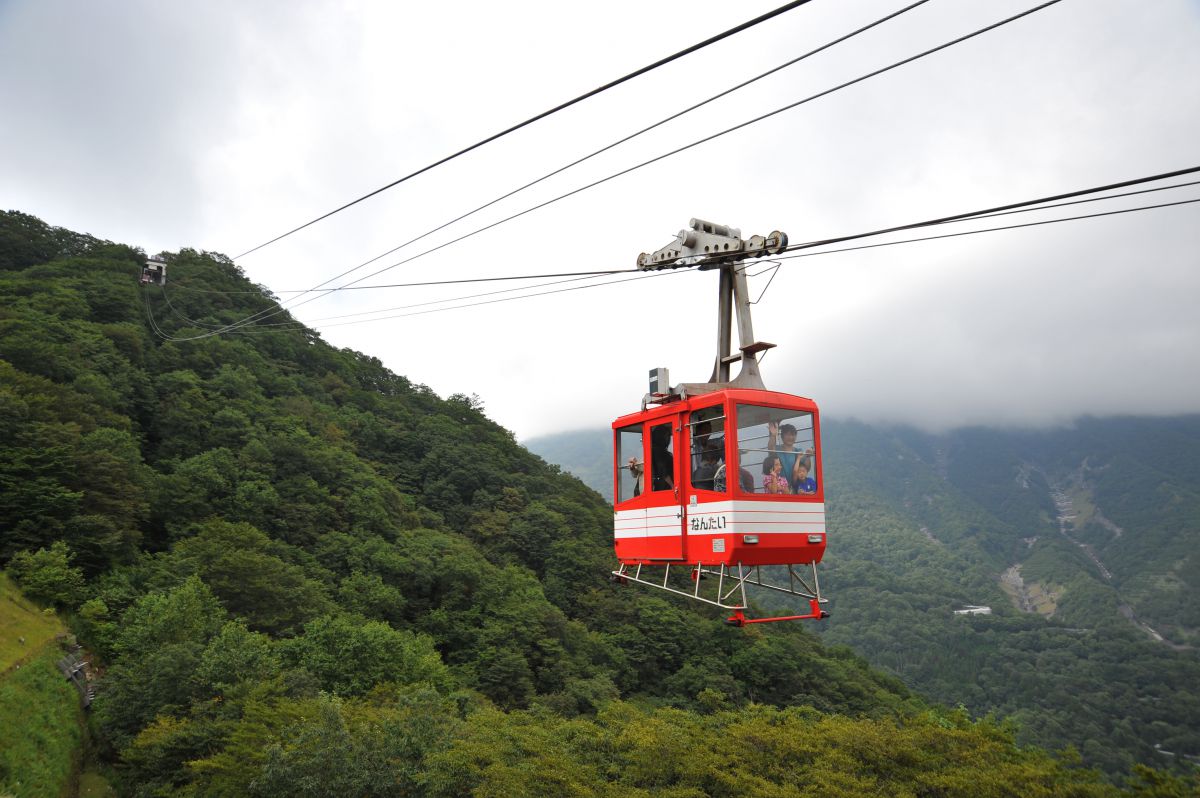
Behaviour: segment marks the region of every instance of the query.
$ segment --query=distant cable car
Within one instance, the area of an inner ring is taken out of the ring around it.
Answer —
[[[139,282],[143,285],[152,284],[161,285],[165,285],[166,279],[166,270],[167,264],[165,260],[155,257],[150,257],[144,262]]]
[[[754,341],[744,267],[738,263],[745,258],[777,253],[786,247],[787,236],[778,232],[743,240],[738,230],[695,219],[673,244],[637,260],[641,270],[698,265],[701,270],[720,269],[717,359],[709,382],[670,386],[667,368],[654,369],[641,411],[614,420],[614,544],[619,567],[611,576],[618,583],[637,582],[729,610],[731,625],[827,617],[815,569],[827,548],[818,407],[811,399],[765,390],[758,368],[758,354],[775,345]],[[747,619],[747,586],[768,589],[800,598],[808,607],[801,614]],[[735,307],[741,351],[731,355],[732,324]],[[730,365],[741,361],[739,376],[730,380]]]

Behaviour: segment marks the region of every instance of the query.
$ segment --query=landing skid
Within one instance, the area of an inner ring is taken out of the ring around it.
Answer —
[[[611,575],[611,580],[622,585],[632,582],[663,590],[733,612],[725,623],[739,627],[754,623],[826,618],[829,614],[820,607],[829,600],[821,596],[815,563],[811,564],[812,572],[811,583],[804,577],[796,573],[796,565],[787,565],[788,585],[774,584],[763,580],[760,566],[751,566],[719,564],[707,567],[703,564],[683,566],[676,564],[676,573],[682,567],[689,567],[693,590],[683,590],[670,585],[671,564],[657,565],[632,565],[623,563]],[[776,591],[808,600],[809,612],[805,614],[759,618],[747,618],[744,613],[748,608],[746,589],[747,585]],[[648,572],[662,570],[662,580]],[[716,582],[711,588],[703,588],[705,582]]]

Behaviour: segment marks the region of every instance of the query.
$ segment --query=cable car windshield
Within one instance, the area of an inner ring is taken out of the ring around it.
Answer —
[[[809,496],[817,493],[818,472],[816,434],[812,413],[744,404],[737,404],[737,459],[739,470],[738,487],[742,493]]]

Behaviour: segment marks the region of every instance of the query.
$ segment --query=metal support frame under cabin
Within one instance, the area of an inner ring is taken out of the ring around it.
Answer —
[[[612,580],[620,584],[633,582],[676,594],[734,612],[726,623],[738,626],[755,623],[808,619],[823,619],[829,615],[819,606],[828,601],[821,596],[815,563],[810,563],[812,574],[811,582],[796,572],[796,564],[776,567],[787,567],[788,586],[764,581],[761,566],[744,566],[740,563],[736,564],[736,575],[731,565],[721,564],[706,567],[702,562],[690,567],[690,577],[695,586],[693,590],[684,590],[670,586],[671,564],[667,563],[661,566],[644,564],[632,565],[622,563],[617,571],[612,571]],[[746,590],[747,585],[771,590],[804,599],[808,602],[809,613],[751,619],[743,615],[749,606]],[[663,568],[662,580],[643,577],[643,569]],[[715,590],[709,590],[707,596],[702,590],[702,582],[716,579]]]

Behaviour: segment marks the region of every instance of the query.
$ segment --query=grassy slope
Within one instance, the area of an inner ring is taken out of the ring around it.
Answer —
[[[5,674],[16,665],[37,652],[58,634],[65,630],[56,615],[45,613],[24,597],[5,574],[0,573],[0,674]]]
[[[0,574],[0,740],[0,794],[17,796],[53,796],[63,794],[71,780],[79,753],[83,734],[78,694],[54,666],[61,653],[53,638],[64,630],[57,616],[45,614],[22,596],[6,576]]]

